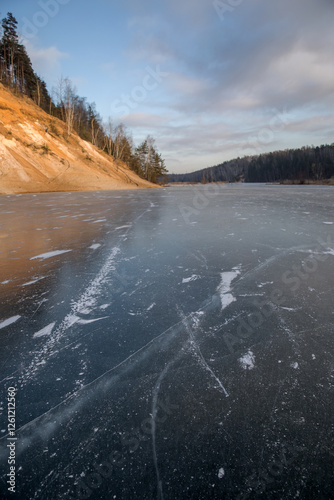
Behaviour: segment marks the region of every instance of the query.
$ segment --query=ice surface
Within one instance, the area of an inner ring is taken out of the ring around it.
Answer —
[[[84,193],[54,193],[4,197],[7,213],[1,216],[2,235],[0,259],[2,297],[0,302],[1,334],[0,362],[3,388],[17,386],[17,487],[20,498],[134,498],[151,499],[294,498],[299,490],[305,498],[331,498],[333,489],[333,359],[333,320],[334,254],[333,225],[322,222],[334,220],[333,193],[330,187],[241,185],[217,186],[214,197],[205,185],[139,191]],[[0,496],[6,498],[6,474],[8,470],[7,410],[0,413],[0,457],[1,469]],[[64,258],[43,258],[51,253],[71,249]],[[195,213],[188,219],[182,215],[182,206],[194,207]],[[203,207],[198,209],[198,195],[202,195]],[[0,407],[6,410],[4,397]]]

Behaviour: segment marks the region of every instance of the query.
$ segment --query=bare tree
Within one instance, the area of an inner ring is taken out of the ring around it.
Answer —
[[[70,79],[61,77],[58,82],[55,92],[59,105],[60,103],[62,117],[67,125],[67,132],[70,137],[73,129],[75,110],[76,94],[76,90],[72,83]]]
[[[75,90],[70,80],[65,78],[65,114],[67,126],[67,132],[70,137],[73,127],[74,120],[75,100]]]
[[[112,120],[110,116],[107,123],[104,126],[104,137],[105,145],[104,143],[105,148],[110,156],[112,156],[113,144],[113,129]]]
[[[100,129],[97,123],[96,124],[96,120],[95,116],[92,116],[91,121],[91,135],[92,143],[93,145],[97,145],[98,137],[100,130]]]
[[[36,80],[36,88],[37,100],[37,104],[40,108],[41,100],[41,83],[38,77]]]
[[[125,128],[123,124],[120,124],[115,127],[114,132],[114,139],[113,156],[117,159],[121,159],[122,157],[125,146],[126,141],[126,137]]]

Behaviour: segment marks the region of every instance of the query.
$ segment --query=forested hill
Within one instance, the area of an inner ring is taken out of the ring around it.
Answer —
[[[249,182],[275,182],[294,181],[302,183],[309,181],[321,181],[329,179],[334,176],[334,144],[330,145],[323,145],[319,147],[304,147],[300,149],[293,149],[274,152],[257,156],[246,157],[228,161],[218,165],[187,174],[169,174],[169,182],[236,182],[240,181]]]
[[[154,184],[167,173],[165,162],[157,150],[154,138],[149,135],[143,142],[136,147],[130,134],[122,123],[114,124],[111,116],[104,122],[96,109],[95,103],[88,103],[85,98],[78,95],[76,89],[69,78],[60,78],[54,88],[51,96],[44,81],[35,72],[25,46],[20,41],[18,30],[18,23],[12,13],[8,13],[6,17],[2,19],[0,29],[0,83],[10,90],[13,95],[28,97],[42,110],[50,116],[50,123],[55,119],[62,121],[65,125],[63,137],[65,141],[76,135],[81,139],[91,144],[109,156],[109,160],[123,162],[140,178]],[[4,121],[0,116],[0,123]]]

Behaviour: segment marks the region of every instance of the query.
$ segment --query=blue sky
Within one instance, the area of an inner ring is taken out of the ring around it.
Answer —
[[[188,172],[240,156],[314,144],[333,143],[334,66],[332,57],[334,52],[333,24],[334,4],[332,0],[282,0],[276,2],[265,0],[148,0],[126,0],[120,3],[113,0],[1,0],[1,18],[9,11],[15,16],[35,69],[52,90],[60,76],[69,77],[77,88],[77,94],[94,103],[104,120],[111,116],[115,124],[122,122],[127,126],[137,144],[149,133],[153,136],[170,172]]]

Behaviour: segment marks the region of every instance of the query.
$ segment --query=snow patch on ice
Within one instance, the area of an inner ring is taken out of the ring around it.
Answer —
[[[56,323],[54,322],[53,322],[42,329],[35,333],[34,332],[33,338],[38,338],[43,336],[47,336],[51,334],[54,327]]]
[[[68,315],[67,318],[66,329],[70,328],[71,327],[75,324],[84,325],[89,324],[108,318],[108,316],[93,319],[89,320],[84,319],[74,314],[72,315]]]
[[[323,254],[330,255],[334,255],[334,249],[330,249],[330,250],[323,252]]]
[[[184,278],[182,281],[182,284],[187,283],[194,281],[201,278],[200,277],[200,276],[193,274],[192,276],[188,278]]]
[[[15,316],[12,317],[8,319],[1,322],[0,323],[0,329],[4,328],[14,323],[20,319],[22,317],[19,315]]]
[[[204,311],[198,311],[190,314],[190,318],[192,323],[192,326],[196,328],[199,326],[201,319],[201,317],[205,314]]]
[[[252,351],[248,351],[246,354],[239,359],[241,366],[244,370],[250,370],[254,369],[255,365],[255,356]]]
[[[220,468],[218,472],[218,478],[221,479],[225,476],[225,472],[224,468]]]
[[[90,284],[85,291],[78,300],[77,302],[73,303],[72,308],[72,312],[64,319],[64,323],[67,324],[67,318],[70,318],[72,314],[80,313],[85,309],[94,307],[96,304],[96,298],[100,292],[100,289],[105,280],[114,266],[114,260],[116,256],[120,251],[119,247],[114,247],[110,255],[105,264],[99,273],[96,277]]]
[[[229,305],[237,299],[232,295],[231,290],[231,283],[240,273],[239,267],[235,267],[232,271],[226,272],[221,273],[221,282],[216,290],[219,292],[221,301],[222,309],[223,310]]]
[[[267,281],[269,282],[265,282],[258,284],[258,287],[261,288],[264,286],[269,285],[267,284],[272,284],[275,282],[271,281]]]
[[[104,319],[106,319],[110,316],[106,316],[104,317],[88,320],[83,319],[79,318],[77,322],[77,323],[83,325],[90,324],[95,322],[100,321]]]
[[[130,225],[125,225],[118,227],[115,228],[115,230],[118,230],[132,227],[131,223]]]
[[[68,314],[64,320],[64,324],[65,330],[66,330],[72,326],[76,323],[77,323],[80,318],[77,315],[73,314]]]
[[[147,309],[147,311],[149,311],[153,309],[153,307],[157,304],[155,302],[151,304]]]
[[[104,304],[99,307],[101,310],[104,310],[108,308],[108,306],[109,308],[111,304]]]
[[[80,313],[86,315],[90,314],[92,311],[90,308],[84,308],[80,310]]]
[[[294,362],[290,364],[291,368],[296,369],[300,368],[299,367],[299,366],[298,362]]]
[[[88,248],[94,250],[95,250],[99,248],[100,246],[101,248],[101,244],[93,244]]]
[[[48,253],[41,254],[34,257],[30,258],[30,260],[39,259],[47,259],[56,256],[73,251],[71,250],[57,250],[59,251],[46,252]]]
[[[323,224],[329,225],[333,225],[334,223],[334,222],[328,221],[327,222],[323,222]]]
[[[37,278],[33,280],[22,285],[20,286],[24,287],[34,284],[43,279],[44,279],[43,275],[42,277]]]

